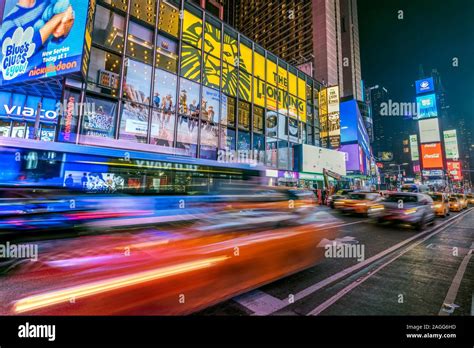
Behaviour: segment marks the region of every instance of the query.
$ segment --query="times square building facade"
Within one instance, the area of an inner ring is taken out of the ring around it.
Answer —
[[[57,110],[57,120],[40,119],[41,140],[157,153],[228,162],[260,164],[274,171],[297,171],[295,164],[295,148],[300,144],[319,145],[318,92],[320,84],[276,56],[260,47],[218,19],[186,1],[158,0],[91,0],[89,18],[92,41],[80,74],[72,74],[46,81],[40,94],[29,98],[41,99],[43,108],[55,98],[63,103]],[[27,123],[1,118],[2,136],[31,138]],[[14,85],[1,88],[0,93],[11,93],[10,101],[20,95],[23,88]],[[18,132],[18,127],[24,127],[25,132]]]

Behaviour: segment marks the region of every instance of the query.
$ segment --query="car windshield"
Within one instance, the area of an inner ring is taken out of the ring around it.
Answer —
[[[474,195],[472,194],[468,194],[467,197],[468,198],[472,199],[473,197],[474,199]]]
[[[358,200],[363,200],[368,199],[368,196],[366,194],[358,193],[356,194],[351,194],[347,197],[349,197],[349,199]]]
[[[429,196],[435,201],[440,201],[444,200],[442,198],[443,196],[439,194],[433,194]]]
[[[417,200],[417,196],[407,195],[389,195],[385,200],[385,201],[390,202],[399,202],[400,200],[404,202],[405,203],[415,203],[419,200]]]
[[[451,202],[457,202],[457,198],[456,198],[453,197],[448,200]]]

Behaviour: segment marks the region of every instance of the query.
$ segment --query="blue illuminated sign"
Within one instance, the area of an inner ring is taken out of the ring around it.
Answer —
[[[416,88],[416,94],[426,93],[430,92],[434,92],[435,88],[434,87],[434,82],[432,77],[429,77],[429,78],[418,80],[415,82]]]
[[[85,30],[89,4],[89,0],[36,0],[26,7],[17,0],[6,0],[2,24],[0,31],[0,86],[13,83],[47,77],[51,77],[81,71],[81,67],[84,44]]]
[[[419,96],[416,98],[417,108],[417,118],[418,120],[428,118],[435,117],[439,116],[438,115],[436,100],[436,95],[434,94],[428,94],[430,95]]]

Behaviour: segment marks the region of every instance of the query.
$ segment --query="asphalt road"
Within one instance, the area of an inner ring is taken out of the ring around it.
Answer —
[[[336,243],[359,245],[364,257],[328,257],[313,267],[201,311],[196,315],[474,315],[474,263],[471,257],[474,247],[474,207],[459,213],[453,213],[447,218],[437,218],[435,223],[422,232],[403,226],[380,226],[364,218],[341,215],[334,211],[327,211],[341,220],[340,235]]]

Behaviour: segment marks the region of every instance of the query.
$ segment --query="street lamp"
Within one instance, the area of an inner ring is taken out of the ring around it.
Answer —
[[[398,167],[398,173],[397,182],[400,182],[400,186],[399,187],[401,186],[401,176],[402,178],[401,171],[401,166],[405,166],[410,164],[409,163],[405,163],[407,162],[401,164],[397,164],[393,163],[388,165],[391,167]]]

